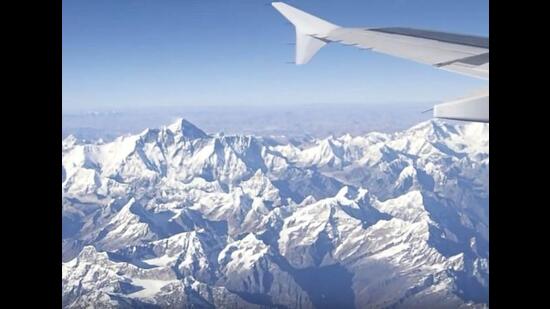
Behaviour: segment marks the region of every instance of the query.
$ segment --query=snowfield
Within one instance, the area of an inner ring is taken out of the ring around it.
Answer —
[[[62,145],[63,235],[63,306],[67,308],[99,307],[140,308],[336,308],[480,308],[487,307],[489,266],[488,211],[489,125],[476,123],[452,125],[432,119],[395,134],[371,133],[360,136],[349,135],[285,143],[266,137],[239,135],[207,134],[186,120],[181,119],[171,125],[117,138],[110,142],[83,142],[72,136],[65,138]]]

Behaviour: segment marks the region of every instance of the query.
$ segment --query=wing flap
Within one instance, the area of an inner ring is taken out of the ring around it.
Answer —
[[[433,116],[436,118],[467,121],[484,122],[489,122],[489,95],[488,91],[485,91],[480,94],[444,103],[435,105],[433,109]]]
[[[487,50],[479,47],[451,43],[416,37],[410,37],[403,35],[380,32],[367,29],[357,28],[341,28],[331,31],[325,40],[337,42],[348,45],[355,45],[360,48],[367,49],[397,57],[407,59],[426,64],[432,65],[436,65],[444,63],[451,63],[458,60],[474,58],[487,53]]]

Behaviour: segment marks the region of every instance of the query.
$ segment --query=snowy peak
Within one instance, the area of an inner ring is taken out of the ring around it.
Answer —
[[[177,135],[181,135],[189,139],[193,139],[206,138],[208,135],[203,131],[190,122],[183,118],[179,118],[172,124],[167,126],[166,128],[173,133]]]
[[[424,136],[430,138],[434,138],[443,139],[448,137],[452,134],[456,134],[456,131],[453,126],[447,124],[440,120],[436,119],[432,119],[421,123],[417,125],[412,127],[405,132],[408,134],[419,135]]]
[[[73,134],[69,135],[62,141],[62,149],[64,150],[69,149],[78,144],[78,140]]]
[[[383,202],[375,203],[375,207],[380,211],[391,215],[396,218],[410,222],[418,222],[422,221],[427,223],[431,221],[429,214],[425,208],[422,194],[418,191],[412,191],[393,199],[387,200]]]
[[[241,239],[229,244],[229,245],[220,252],[218,259],[218,263],[232,272],[237,272],[246,271],[252,268],[256,262],[264,256],[270,248],[267,246],[252,233]]]
[[[408,130],[392,134],[372,133],[354,137],[348,134],[338,138],[312,139],[294,144],[273,141],[268,138],[242,135],[208,135],[186,120],[180,119],[171,125],[99,144],[67,138],[63,142],[63,261],[63,307],[133,307],[156,306],[160,307],[241,308],[268,307],[303,308],[327,307],[327,301],[343,289],[355,303],[328,307],[354,307],[358,308],[414,306],[431,308],[441,304],[453,308],[487,303],[488,285],[488,125],[453,125],[435,121],[424,122]],[[335,284],[329,289],[323,284],[329,281]]]
[[[248,194],[252,197],[256,197],[261,198],[265,200],[272,201],[280,201],[280,192],[264,174],[259,168],[254,175],[247,180],[240,183],[240,185],[244,192]]]

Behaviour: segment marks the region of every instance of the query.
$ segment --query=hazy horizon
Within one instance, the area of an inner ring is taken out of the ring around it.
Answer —
[[[121,135],[138,133],[147,128],[157,128],[183,117],[208,133],[243,134],[270,136],[302,137],[309,136],[320,138],[332,135],[342,135],[347,133],[355,135],[376,131],[387,133],[405,129],[430,118],[432,113],[421,113],[433,106],[433,102],[394,102],[373,104],[333,103],[264,105],[251,105],[228,106],[224,105],[196,106],[167,106],[128,108],[116,108],[65,110],[62,116],[63,139],[70,134],[78,138],[94,140],[99,138],[109,140]]]

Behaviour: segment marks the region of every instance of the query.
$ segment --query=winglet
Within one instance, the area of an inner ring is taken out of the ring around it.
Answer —
[[[296,34],[296,64],[305,64],[326,44],[326,42],[320,38],[328,36],[327,35],[332,31],[340,27],[338,26],[281,2],[273,2],[272,5],[286,18],[295,26]]]

